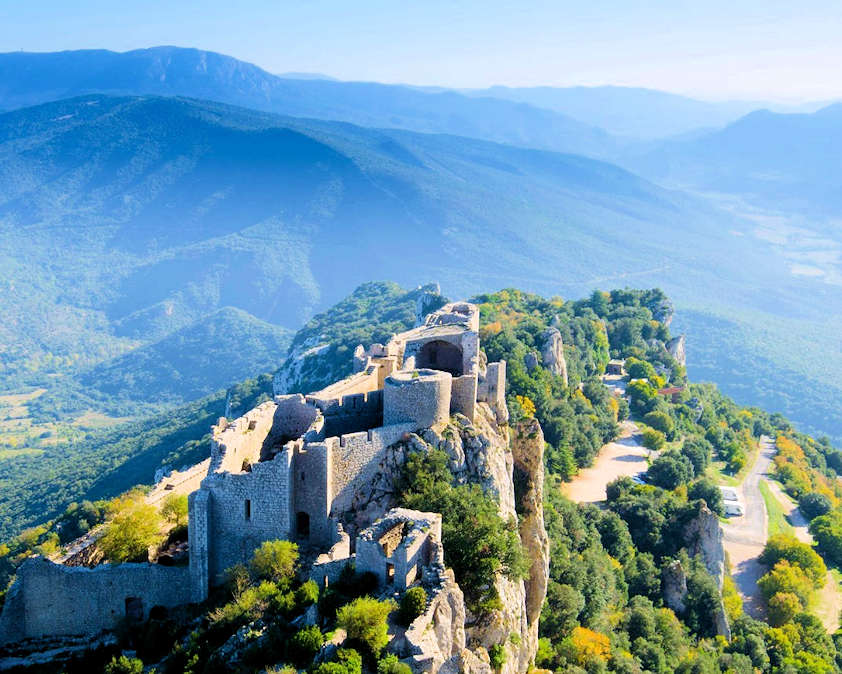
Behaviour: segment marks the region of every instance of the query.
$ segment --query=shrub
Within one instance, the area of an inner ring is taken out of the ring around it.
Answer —
[[[660,450],[665,445],[666,439],[663,433],[653,428],[645,427],[642,431],[642,442],[645,447],[651,450],[656,451]]]
[[[671,417],[665,412],[659,410],[655,410],[646,414],[643,419],[644,423],[652,428],[661,432],[667,437],[671,437],[674,427],[674,423]]]
[[[713,450],[712,446],[708,441],[701,437],[693,436],[686,439],[683,444],[681,449],[681,453],[688,458],[693,465],[695,475],[702,475],[709,464]]]
[[[408,589],[401,599],[399,616],[402,624],[408,626],[425,611],[428,598],[426,592],[422,586],[416,586]]]
[[[802,569],[807,574],[816,589],[825,585],[827,570],[824,562],[811,546],[798,540],[794,537],[783,534],[771,536],[758,560],[769,568],[773,567],[781,560],[786,560]]]
[[[506,650],[504,644],[494,644],[488,649],[489,655],[490,663],[493,670],[497,671],[501,670],[506,661]]]
[[[294,577],[296,565],[298,560],[298,548],[297,544],[284,540],[275,540],[264,542],[254,553],[251,563],[251,570],[257,578],[272,581],[282,588],[288,587]]]
[[[693,500],[699,499],[704,500],[710,510],[720,515],[724,515],[724,506],[722,494],[718,486],[711,480],[706,478],[702,478],[691,484],[688,489],[688,499]]]
[[[298,607],[302,608],[308,606],[317,602],[319,598],[319,589],[317,584],[312,580],[308,580],[299,587],[295,592],[295,600]]]
[[[388,644],[388,633],[387,618],[390,612],[395,609],[395,604],[392,600],[381,601],[368,597],[361,597],[337,610],[337,625],[345,630],[349,638],[358,641],[366,646],[372,655],[376,655]]]
[[[832,509],[832,504],[830,500],[826,495],[814,492],[810,492],[801,496],[799,500],[799,508],[804,515],[808,520],[812,520],[820,516],[827,514]]]
[[[176,527],[180,527],[187,523],[188,515],[188,497],[184,494],[171,494],[166,497],[161,508],[160,514],[166,521]]]
[[[121,655],[119,658],[113,657],[111,661],[104,667],[104,674],[142,674],[143,670],[143,662],[139,659],[135,658],[131,658]]]
[[[111,510],[113,516],[106,526],[105,532],[96,545],[101,549],[108,561],[118,563],[146,557],[148,548],[160,541],[160,517],[154,506],[147,504],[141,497],[129,496],[115,500]]]
[[[412,669],[406,664],[399,661],[396,655],[392,654],[388,654],[378,661],[377,666],[377,674],[412,674]]]
[[[774,595],[782,592],[794,594],[799,600],[802,607],[807,606],[814,591],[814,587],[810,579],[800,567],[791,563],[784,558],[775,564],[772,570],[758,580],[758,585],[767,601]]]
[[[773,627],[778,627],[791,621],[795,614],[801,611],[802,606],[798,596],[789,592],[778,592],[769,598],[768,603],[768,614],[769,622]]]
[[[810,522],[809,529],[810,533],[814,536],[819,548],[830,560],[836,564],[842,564],[842,514],[838,511],[831,511],[826,514],[817,517]]]
[[[647,474],[651,483],[663,488],[671,490],[690,481],[694,475],[692,465],[686,457],[675,451],[665,453],[657,458],[648,469]]]
[[[313,674],[361,674],[362,670],[362,659],[359,653],[353,649],[339,649],[337,652],[337,660],[330,662],[320,663],[316,668],[312,670]]]
[[[293,636],[289,643],[289,656],[295,664],[301,667],[308,665],[324,643],[324,637],[318,627],[313,625],[301,629]]]

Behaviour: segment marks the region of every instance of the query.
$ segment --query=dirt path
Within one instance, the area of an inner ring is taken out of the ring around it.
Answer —
[[[594,503],[606,500],[606,485],[621,476],[630,476],[646,470],[648,466],[647,459],[649,451],[641,445],[639,430],[633,422],[626,421],[621,424],[621,433],[617,440],[603,446],[592,467],[580,471],[572,481],[563,485],[562,490],[567,497],[576,502]]]
[[[815,611],[829,633],[833,633],[839,626],[839,615],[842,608],[842,594],[839,583],[830,571],[828,571],[825,584],[818,594],[818,600]],[[798,508],[796,503],[783,491],[778,483],[766,480],[772,493],[782,506],[787,519],[792,526],[796,537],[803,542],[813,544],[813,538],[808,529],[808,521]]]
[[[744,516],[730,519],[727,524],[722,524],[724,545],[729,558],[733,578],[743,599],[745,612],[756,618],[763,618],[765,614],[765,607],[756,582],[766,570],[756,559],[762,552],[768,536],[767,512],[759,487],[760,481],[767,472],[776,449],[771,438],[762,437],[756,461],[738,488],[747,513]]]

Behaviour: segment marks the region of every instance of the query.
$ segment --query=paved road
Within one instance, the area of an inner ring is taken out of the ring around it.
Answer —
[[[757,586],[757,581],[766,570],[756,559],[762,552],[768,536],[768,524],[765,504],[759,489],[760,480],[766,475],[776,450],[772,439],[764,436],[761,440],[758,456],[753,466],[737,490],[745,507],[746,512],[744,516],[729,519],[728,523],[723,525],[724,545],[729,557],[733,578],[743,598],[745,611],[750,615],[757,618],[764,618],[765,608]]]
[[[639,428],[632,422],[626,421],[621,424],[621,433],[617,440],[603,446],[592,467],[580,471],[572,481],[563,485],[562,490],[567,497],[576,502],[594,503],[606,500],[606,485],[617,478],[626,475],[630,476],[646,470],[648,466],[647,461],[648,450],[641,445]]]

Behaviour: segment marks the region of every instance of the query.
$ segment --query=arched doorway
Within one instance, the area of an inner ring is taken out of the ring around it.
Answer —
[[[447,372],[456,377],[463,375],[463,355],[460,347],[442,340],[433,340],[423,345],[416,358],[416,367],[433,369]]]

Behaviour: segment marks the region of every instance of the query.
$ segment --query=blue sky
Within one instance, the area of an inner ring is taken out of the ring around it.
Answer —
[[[742,0],[649,1],[631,0],[528,1],[358,0],[244,0],[240,2],[177,0],[76,0],[0,0],[0,51],[49,51],[85,48],[106,48],[120,51],[164,44],[196,47],[226,53],[274,72],[296,71],[319,72],[346,79],[469,87],[503,84],[515,86],[615,84],[656,88],[712,99],[753,98],[795,100],[842,98],[842,1]]]

